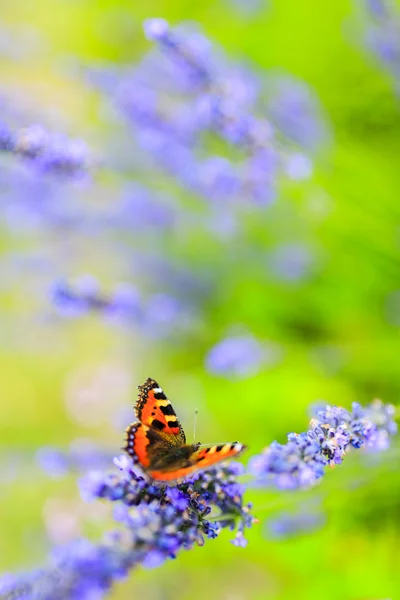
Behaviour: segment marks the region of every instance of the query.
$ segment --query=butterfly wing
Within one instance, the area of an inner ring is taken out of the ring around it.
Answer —
[[[139,387],[139,395],[135,406],[135,410],[138,421],[127,427],[124,450],[130,455],[135,463],[140,465],[153,480],[162,482],[175,481],[183,478],[197,471],[205,469],[227,459],[237,455],[244,449],[243,445],[236,442],[219,445],[214,445],[200,449],[195,445],[191,446],[186,444],[185,434],[172,406],[162,389],[155,380],[148,378],[143,385]]]
[[[173,481],[181,479],[199,470],[203,470],[229,458],[236,456],[246,448],[238,442],[219,445],[215,445],[205,448],[195,450],[183,464],[177,464],[168,469],[148,470],[148,474],[153,480],[162,481]]]
[[[150,459],[148,449],[150,442],[149,438],[147,436],[148,428],[141,423],[135,422],[130,425],[126,430],[125,435],[125,443],[123,448],[131,457],[134,463],[139,465],[146,469],[150,464]]]
[[[138,386],[139,390],[138,398],[134,408],[138,421],[131,424],[126,430],[124,450],[132,457],[134,463],[139,464],[145,471],[161,456],[169,455],[172,449],[185,445],[186,441],[183,429],[171,404],[162,389],[155,380],[148,378],[143,385]]]
[[[172,445],[181,445],[186,443],[185,433],[173,408],[162,389],[155,380],[148,378],[143,385],[139,386],[139,395],[135,407],[135,411],[137,418],[142,424],[159,432],[163,438]]]

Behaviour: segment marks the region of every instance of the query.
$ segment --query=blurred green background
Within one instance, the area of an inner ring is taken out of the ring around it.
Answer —
[[[285,72],[304,79],[318,93],[332,130],[332,146],[319,160],[311,183],[285,188],[272,209],[273,232],[267,221],[250,223],[254,256],[275,239],[304,241],[315,248],[319,268],[297,286],[260,277],[258,261],[239,242],[225,254],[231,258],[227,270],[222,259],[218,297],[210,298],[200,334],[191,338],[186,347],[170,347],[167,341],[143,340],[102,323],[96,316],[55,326],[30,314],[31,307],[44,311],[47,298],[35,266],[23,277],[15,275],[12,285],[0,291],[1,324],[0,343],[0,457],[3,475],[0,493],[0,563],[3,571],[42,564],[52,543],[65,541],[81,533],[97,536],[110,524],[109,508],[81,503],[74,473],[59,479],[47,478],[34,463],[34,451],[46,444],[66,449],[73,440],[91,440],[118,454],[124,425],[116,426],[115,415],[135,401],[136,386],[149,376],[158,380],[174,403],[187,431],[191,432],[194,407],[200,410],[197,436],[202,442],[239,439],[250,446],[249,456],[276,439],[283,441],[287,432],[306,430],[310,404],[321,401],[350,407],[352,400],[366,403],[377,397],[396,405],[400,389],[398,370],[400,311],[400,200],[400,106],[389,77],[362,47],[363,20],[352,2],[269,0],[253,18],[225,0],[187,2],[172,0],[146,2],[69,0],[6,1],[0,1],[1,25],[9,32],[15,49],[30,42],[21,57],[0,56],[1,94],[38,115],[53,112],[70,134],[82,137],[99,151],[107,136],[99,116],[97,96],[67,70],[76,58],[88,64],[108,60],[124,63],[134,60],[148,47],[141,28],[142,19],[159,15],[174,23],[193,19],[233,57],[245,57],[261,68]],[[400,483],[398,446],[394,442],[392,449],[374,462],[355,453],[329,475],[315,491],[283,494],[250,490],[248,495],[261,522],[248,535],[250,542],[246,549],[231,547],[227,531],[219,539],[184,554],[153,571],[137,570],[110,595],[114,598],[241,600],[311,598],[366,600],[400,599]],[[232,324],[245,324],[255,335],[279,343],[285,351],[283,361],[251,378],[230,381],[206,374],[204,355]],[[266,539],[265,520],[308,500],[318,500],[326,512],[326,524],[318,530],[282,540]],[[41,242],[15,235],[2,226],[0,237],[1,266],[9,272],[6,257]],[[74,249],[74,238],[61,240],[53,233],[45,242],[90,255],[84,245]],[[192,254],[202,253],[203,266],[212,261],[216,248],[202,249],[202,239],[193,242]]]

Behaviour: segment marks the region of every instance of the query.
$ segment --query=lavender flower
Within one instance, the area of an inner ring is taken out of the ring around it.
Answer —
[[[174,486],[159,487],[136,472],[130,459],[122,455],[114,460],[121,473],[120,475],[106,475],[99,471],[94,471],[81,481],[81,492],[84,499],[88,501],[98,498],[104,498],[114,502],[120,502],[115,509],[119,521],[130,527],[144,517],[147,521],[149,509],[158,515],[157,519],[162,518],[165,511],[169,520],[173,514],[177,521],[177,530],[188,532],[188,537],[177,544],[185,546],[192,541],[202,541],[203,534],[207,537],[215,537],[215,526],[205,518],[215,509],[218,513],[218,521],[226,526],[232,526],[239,518],[242,528],[251,526],[253,519],[250,514],[248,505],[243,505],[244,486],[237,484],[236,477],[242,471],[236,463],[215,467],[204,472],[195,474],[185,479],[185,482]],[[158,546],[157,551],[163,551]]]
[[[60,451],[55,448],[47,447],[41,447],[36,453],[35,457],[40,467],[52,477],[57,478],[64,476],[68,471],[68,462],[64,454]]]
[[[149,40],[157,42],[159,45],[184,72],[183,74],[195,85],[208,85],[211,80],[215,66],[212,55],[210,42],[200,33],[192,30],[190,36],[185,36],[179,29],[175,31],[171,29],[166,20],[157,18],[158,19],[149,19],[144,22],[144,29],[146,36]]]
[[[153,230],[166,230],[171,229],[176,220],[176,210],[172,206],[172,202],[158,194],[151,193],[151,191],[141,186],[135,186],[131,185],[124,190],[120,202],[117,202],[115,207],[106,215],[107,225],[113,227],[119,232],[126,230],[138,232]]]
[[[272,484],[282,489],[288,489],[311,486],[323,476],[327,466],[340,464],[349,449],[364,446],[373,450],[381,450],[387,448],[390,437],[396,433],[397,427],[393,419],[395,410],[392,405],[384,405],[381,401],[377,400],[365,409],[355,402],[351,412],[339,407],[327,406],[325,410],[318,411],[316,417],[311,420],[309,431],[300,434],[290,433],[286,444],[281,444],[275,441],[259,455],[250,460],[249,471],[256,476],[260,483]]]
[[[41,125],[33,125],[13,132],[0,122],[0,150],[12,153],[26,161],[41,173],[50,173],[68,176],[81,176],[87,172],[90,163],[88,149],[82,140],[72,140],[61,134],[50,134]]]
[[[365,44],[386,68],[391,73],[398,91],[400,87],[400,16],[394,4],[386,0],[365,0],[365,6],[369,19],[365,34]]]
[[[4,123],[0,121],[0,151],[8,151],[6,152],[12,151],[13,145],[13,136],[10,128]]]
[[[76,440],[72,442],[67,450],[61,450],[52,446],[42,446],[35,454],[35,459],[40,468],[51,477],[56,478],[60,478],[73,471],[86,471],[98,468],[104,468],[110,461],[111,453],[90,443],[80,440]]]
[[[238,335],[225,338],[214,346],[209,352],[206,358],[206,365],[208,370],[214,374],[227,377],[234,375],[241,378],[248,377],[256,373],[263,367],[273,365],[280,359],[281,353],[278,347],[272,344],[262,343],[253,336],[249,335]]]
[[[269,6],[270,2],[267,0],[228,0],[227,4],[231,7],[238,11],[240,15],[250,19],[251,18],[255,18],[260,15],[265,8]]]
[[[96,545],[85,539],[79,539],[54,551],[46,566],[34,571],[17,575],[5,574],[0,579],[0,597],[6,599],[17,598],[23,600],[52,600],[56,597],[72,600],[101,600],[114,582],[125,577],[132,564],[132,555],[121,546],[115,544],[117,535],[114,535],[113,544],[106,542]]]
[[[239,520],[239,531],[234,541],[235,545],[244,546],[243,530],[254,522],[249,505],[243,504],[242,488],[235,484],[237,469],[235,465],[216,468],[188,480],[174,487],[158,487],[135,473],[131,461],[123,455],[114,461],[121,471],[119,476],[93,472],[81,484],[82,493],[85,499],[103,498],[114,503],[114,518],[123,527],[119,531],[111,532],[101,543],[96,545],[86,540],[79,540],[54,552],[47,566],[34,572],[19,576],[5,575],[0,580],[0,592],[6,597],[19,597],[29,600],[52,600],[56,597],[74,600],[89,600],[102,598],[114,582],[126,576],[133,567],[140,565],[146,568],[155,568],[170,558],[174,558],[180,550],[204,544],[205,540],[216,538],[224,527],[233,528]],[[212,517],[212,510],[217,512],[216,517]]]
[[[101,295],[99,292],[99,284],[92,276],[84,276],[78,280],[75,289],[71,288],[67,283],[61,280],[55,282],[50,289],[51,300],[58,313],[63,316],[75,317],[83,315],[91,311],[105,311],[113,309],[113,303],[112,299]]]
[[[1,212],[10,227],[13,231],[37,229],[48,231],[50,227],[79,229],[86,221],[85,207],[80,204],[77,192],[77,182],[76,177],[57,176],[53,171],[51,178],[35,167],[30,159],[17,160],[11,155],[7,155],[0,171],[0,183],[2,191],[2,199]]]
[[[393,3],[390,3],[386,0],[365,0],[365,5],[370,14],[376,18],[383,18],[389,16],[389,9],[393,7]]]
[[[133,287],[126,284],[119,285],[111,296],[100,293],[99,284],[94,277],[86,275],[77,280],[75,288],[69,286],[67,282],[60,280],[55,282],[50,290],[51,300],[58,313],[62,316],[76,317],[84,315],[92,311],[97,311],[109,316],[120,316],[126,319],[132,319],[138,314],[140,303],[138,292]]]
[[[310,272],[313,262],[313,257],[311,252],[305,245],[293,244],[283,244],[275,248],[270,254],[268,258],[269,267],[276,278],[289,283],[296,283],[304,279]]]
[[[188,307],[170,294],[160,293],[152,294],[143,299],[135,288],[127,284],[120,284],[110,296],[100,292],[97,280],[89,275],[79,279],[74,288],[61,280],[54,283],[50,290],[51,302],[60,316],[74,318],[82,317],[92,313],[100,313],[109,321],[136,326],[152,337],[164,337],[188,328],[192,320],[192,314]]]
[[[149,19],[144,25],[146,37],[157,44],[156,49],[149,52],[138,66],[113,79],[112,92],[108,83],[110,77],[106,77],[103,88],[108,94],[112,93],[116,106],[134,128],[135,138],[161,168],[173,176],[183,186],[213,202],[250,200],[260,204],[268,204],[273,200],[278,177],[282,173],[299,180],[308,176],[312,171],[312,162],[306,158],[288,161],[287,155],[291,140],[310,149],[322,141],[324,127],[317,102],[304,84],[289,82],[269,110],[262,96],[264,81],[247,67],[233,63],[200,32],[193,26],[183,25],[173,28],[163,19]],[[210,133],[220,138],[227,148],[223,156],[211,154],[208,141]],[[268,110],[286,136],[286,147],[282,149],[275,138],[274,127],[266,117]],[[237,153],[239,147],[241,158],[233,158]],[[96,82],[102,86],[101,77]]]
[[[318,508],[305,507],[293,512],[282,512],[272,518],[269,518],[266,524],[265,530],[267,538],[275,540],[285,539],[315,530],[321,527],[325,524],[326,518],[322,510]]]
[[[328,135],[327,124],[321,113],[318,98],[304,82],[292,78],[286,77],[279,79],[271,84],[271,98],[268,109],[270,117],[276,126],[284,136],[303,148],[315,151],[323,144],[327,143]]]

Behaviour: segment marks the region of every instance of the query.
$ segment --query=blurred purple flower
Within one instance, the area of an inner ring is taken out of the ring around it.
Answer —
[[[394,23],[389,23],[386,27],[380,26],[371,26],[366,35],[366,44],[370,49],[383,63],[390,71],[393,75],[397,76],[399,71],[400,51],[399,33],[400,27],[396,27]]]
[[[43,446],[35,453],[35,459],[41,469],[51,477],[56,478],[60,478],[71,472],[76,471],[84,472],[91,469],[102,468],[109,464],[112,454],[106,450],[95,445],[85,440],[76,440],[70,444],[68,449],[62,450],[52,446]]]
[[[111,88],[97,77],[97,82],[108,95],[112,95],[117,108],[134,128],[135,138],[159,166],[173,176],[183,186],[211,201],[227,199],[240,201],[248,199],[261,204],[269,203],[274,197],[279,174],[283,173],[296,180],[307,178],[312,170],[312,164],[305,157],[295,156],[288,161],[282,143],[275,141],[274,128],[266,117],[266,110],[263,95],[265,84],[259,75],[246,66],[233,63],[200,32],[191,24],[172,27],[163,19],[149,19],[144,24],[145,36],[156,44],[136,68],[128,68],[115,79]],[[324,126],[318,103],[305,84],[285,81],[270,108],[271,115],[288,139],[312,149],[324,141]],[[210,154],[210,133],[218,136],[226,145],[240,148],[238,159],[232,160],[230,148],[221,157]]]
[[[4,123],[0,121],[0,151],[5,151],[9,152],[12,151],[13,147],[13,136],[10,128]]]
[[[198,165],[198,181],[195,183],[199,191],[211,200],[216,200],[231,199],[236,197],[241,184],[234,167],[228,159],[218,156],[212,156]]]
[[[115,287],[108,306],[106,307],[104,315],[107,319],[125,323],[130,320],[134,320],[138,319],[142,309],[141,307],[142,301],[138,290],[133,286],[127,283],[120,283]]]
[[[310,178],[313,172],[313,164],[310,158],[304,154],[300,153],[293,153],[287,157],[286,161],[285,170],[289,178],[293,180],[298,181],[306,180]]]
[[[304,245],[290,243],[292,244],[283,244],[271,251],[268,257],[268,261],[269,267],[275,277],[283,281],[295,283],[299,282],[309,274],[314,261],[311,251]]]
[[[390,3],[386,0],[365,0],[365,5],[367,9],[371,14],[373,16],[379,19],[385,17],[389,15],[389,8],[393,8],[393,3]]]
[[[244,548],[247,546],[248,542],[244,537],[242,532],[240,531],[238,531],[235,537],[231,542],[231,543],[237,547]]]
[[[0,590],[9,595],[5,598],[18,598],[25,600],[52,600],[56,597],[72,600],[101,600],[114,582],[125,577],[132,564],[131,554],[121,547],[105,543],[96,545],[84,539],[80,539],[56,549],[45,567],[29,573],[23,573],[18,576],[4,575],[0,579]]]
[[[231,7],[238,11],[242,16],[249,18],[254,18],[260,15],[260,14],[265,8],[269,6],[271,0],[227,0],[227,4]]]
[[[365,6],[369,20],[366,25],[364,37],[364,42],[367,48],[378,58],[391,74],[394,80],[398,93],[400,89],[400,14],[395,4],[386,0],[365,0]]]
[[[64,476],[68,471],[68,461],[65,455],[61,451],[49,446],[38,449],[36,453],[35,457],[40,467],[52,477],[57,478]]]
[[[267,520],[265,530],[267,538],[274,540],[279,539],[287,539],[302,534],[306,534],[323,526],[326,521],[326,515],[318,508],[305,507],[295,512],[283,512]]]
[[[78,280],[74,289],[69,286],[65,281],[61,280],[57,281],[51,286],[50,293],[51,302],[61,316],[66,317],[76,317],[81,316],[92,310],[106,310],[111,304],[110,300],[99,295],[99,285],[96,279],[88,275],[82,277]]]
[[[244,378],[255,374],[261,369],[266,366],[270,366],[280,359],[281,353],[278,347],[271,344],[263,343],[258,340],[253,336],[249,335],[236,335],[238,336],[227,337],[213,347],[209,352],[206,358],[206,365],[208,370],[213,374],[228,377],[235,376]]]
[[[252,198],[257,205],[267,205],[272,203],[275,198],[276,192],[276,178],[279,168],[279,157],[277,153],[270,148],[267,148],[256,151],[244,164],[244,196]]]
[[[145,34],[147,39],[154,41],[162,40],[168,35],[169,31],[169,26],[168,22],[164,19],[160,18],[153,18],[145,21],[143,26]]]
[[[87,224],[85,208],[79,201],[77,193],[77,181],[73,178],[47,177],[37,169],[32,167],[30,161],[20,161],[8,156],[0,171],[0,183],[2,191],[2,200],[1,211],[9,227],[14,231],[24,231],[43,227],[47,230],[51,228],[81,228]]]
[[[41,125],[32,125],[12,133],[6,126],[0,124],[0,150],[9,152],[25,160],[40,172],[68,176],[82,176],[88,171],[90,164],[90,156],[86,146],[82,140],[73,140],[61,134],[50,134]]]
[[[364,445],[370,449],[378,451],[388,448],[390,436],[396,435],[397,427],[394,418],[395,411],[393,406],[384,404],[380,401],[375,401],[365,408],[354,402],[352,413],[343,408],[327,406],[325,410],[318,411],[315,418],[311,419],[309,431],[300,434],[290,433],[286,444],[281,444],[275,441],[259,455],[252,458],[249,465],[249,470],[258,480],[260,484],[274,485],[282,489],[305,487],[312,485],[325,474],[326,467],[341,463],[350,447],[359,448]]]
[[[98,311],[111,318],[120,317],[127,320],[137,317],[140,305],[140,301],[137,291],[132,287],[127,284],[120,284],[116,289],[113,295],[108,296],[104,295],[100,292],[98,281],[93,276],[86,275],[77,280],[75,287],[71,287],[63,280],[56,281],[52,286],[50,290],[50,296],[52,304],[60,315],[64,317],[77,317],[82,316],[92,311]]]
[[[50,293],[52,304],[60,316],[74,318],[82,317],[92,313],[99,313],[108,321],[139,328],[152,337],[161,338],[186,330],[192,322],[193,318],[192,312],[188,306],[170,294],[162,293],[154,293],[145,298],[141,298],[137,290],[128,284],[119,284],[111,295],[107,295],[99,291],[98,281],[89,275],[78,280],[75,287],[71,287],[64,281],[55,282],[51,288]]]
[[[282,77],[274,83],[276,88],[269,103],[269,113],[273,122],[283,135],[300,146],[311,151],[315,151],[328,140],[328,131],[326,121],[321,112],[321,108],[317,97],[303,81]]]
[[[147,554],[143,560],[142,564],[144,568],[146,568],[150,569],[155,568],[161,565],[166,560],[166,556],[162,552],[155,550],[156,551],[151,551]]]
[[[191,316],[186,306],[174,297],[168,294],[162,293],[157,293],[148,297],[143,310],[142,317],[139,323],[150,337],[161,338],[171,336],[173,333],[187,329],[191,321]]]
[[[183,26],[172,29],[164,19],[149,19],[144,22],[144,28],[147,38],[157,43],[170,59],[173,62],[177,64],[179,69],[184,73],[186,78],[194,85],[209,85],[215,65],[211,50],[211,44],[208,39],[193,27]]]
[[[119,231],[126,229],[140,233],[145,229],[146,233],[149,229],[162,230],[171,228],[175,220],[175,210],[159,195],[151,193],[150,190],[140,186],[131,186],[124,191],[121,201],[114,208],[107,220],[112,225]]]

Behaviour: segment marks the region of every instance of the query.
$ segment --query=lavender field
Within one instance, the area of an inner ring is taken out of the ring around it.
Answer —
[[[196,3],[167,0],[147,2],[71,0],[0,2],[0,600],[171,600],[400,600],[400,448],[398,439],[400,295],[400,5],[389,1],[202,0]]]

